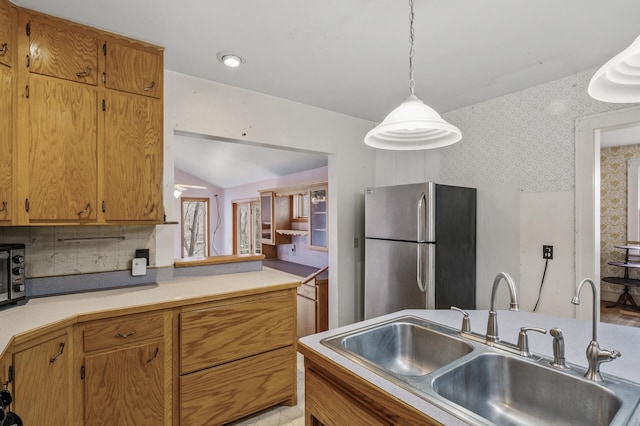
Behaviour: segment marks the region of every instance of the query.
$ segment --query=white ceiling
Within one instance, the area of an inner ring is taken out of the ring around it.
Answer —
[[[186,135],[174,135],[174,143],[177,148],[174,153],[174,163],[175,167],[214,185],[221,188],[227,188],[262,181],[269,179],[327,166],[327,156],[323,154],[316,154],[297,151],[288,151],[261,146],[244,144]]]
[[[373,121],[380,121],[408,95],[408,2],[397,0],[132,0],[12,0],[18,5],[105,29],[165,47],[165,68],[175,71],[296,101]],[[417,0],[415,7],[415,67],[416,95],[441,113],[599,66],[629,45],[639,34],[640,0]],[[226,69],[215,59],[218,51],[235,51],[247,60],[239,69]]]

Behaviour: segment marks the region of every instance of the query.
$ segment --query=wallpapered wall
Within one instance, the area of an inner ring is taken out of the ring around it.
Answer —
[[[627,164],[628,160],[640,158],[640,145],[630,145],[618,147],[606,148],[601,150],[601,159],[600,163],[601,171],[601,276],[623,276],[625,269],[607,264],[611,261],[623,261],[625,252],[613,246],[623,244],[627,241]],[[602,282],[602,290],[619,292],[622,287]],[[628,274],[633,278],[640,278],[640,271],[631,269]],[[630,292],[635,295],[640,295],[640,288],[630,288]]]

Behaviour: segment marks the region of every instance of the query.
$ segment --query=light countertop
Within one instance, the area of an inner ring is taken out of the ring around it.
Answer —
[[[405,315],[411,315],[452,327],[459,330],[462,322],[462,314],[448,310],[406,310],[301,338],[300,342],[312,350],[347,369],[381,389],[423,412],[430,417],[447,425],[463,425],[467,423],[423,399],[348,359],[320,343],[322,339]],[[501,340],[516,344],[520,327],[533,326],[548,329],[555,327],[560,328],[564,334],[566,361],[570,364],[587,367],[585,351],[592,337],[592,322],[528,312],[498,311],[499,335]],[[606,379],[608,373],[640,384],[640,368],[638,364],[638,354],[640,354],[640,328],[636,328],[600,323],[598,327],[598,340],[602,349],[621,351],[622,356],[610,362],[601,364],[600,371]],[[528,333],[530,350],[534,353],[553,358],[552,338],[549,334]],[[484,310],[469,311],[472,331],[484,335],[487,327],[488,311]]]
[[[31,299],[25,305],[8,307],[0,310],[0,322],[3,326],[0,335],[0,353],[7,347],[12,337],[42,327],[74,319],[83,320],[91,319],[91,315],[95,313],[105,315],[105,311],[111,311],[115,315],[124,310],[135,308],[139,311],[159,309],[226,298],[231,295],[238,296],[269,291],[279,288],[292,288],[298,286],[300,282],[287,275],[272,271],[257,271],[241,273],[191,278],[184,278],[148,285],[110,290],[88,292]]]

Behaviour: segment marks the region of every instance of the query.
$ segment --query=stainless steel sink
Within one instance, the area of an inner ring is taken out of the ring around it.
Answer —
[[[543,424],[564,425],[640,425],[640,385],[607,374],[605,382],[593,382],[584,378],[585,368],[574,365],[568,370],[558,370],[549,366],[552,359],[542,357],[526,358],[468,338],[460,337],[458,330],[412,316],[404,316],[388,321],[379,323],[324,339],[322,344],[436,406],[473,425],[539,425]]]
[[[459,338],[452,336],[450,330],[424,320],[414,317],[403,317],[393,321],[341,335],[322,341],[327,346],[350,357],[363,361],[373,368],[385,370],[395,375],[406,376],[423,376],[473,351],[473,346]]]
[[[608,425],[614,418],[623,401],[610,390],[594,383],[569,374],[563,374],[539,364],[530,362],[511,356],[494,353],[484,353],[435,378],[432,385],[435,392],[448,400],[469,410],[494,423],[514,425],[538,425],[542,424],[565,425]]]

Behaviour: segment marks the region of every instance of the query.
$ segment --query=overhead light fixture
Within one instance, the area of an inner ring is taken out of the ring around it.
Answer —
[[[415,96],[414,63],[414,6],[415,0],[410,0],[410,43],[409,66],[409,82],[410,96],[399,106],[390,113],[386,117],[380,124],[367,133],[364,140],[366,144],[375,148],[394,150],[413,150],[439,148],[458,142],[462,136],[459,129],[446,121],[433,109],[425,104]]]
[[[191,189],[200,189],[204,190],[209,189],[205,186],[198,185],[182,184],[174,184],[174,198],[178,199],[184,191]]]
[[[245,62],[243,57],[228,51],[221,51],[216,54],[217,59],[226,66],[232,68],[237,68]]]
[[[588,94],[595,99],[606,102],[615,103],[633,103],[640,102],[640,37],[638,37],[630,46],[607,62],[595,73],[590,82],[588,88]]]

